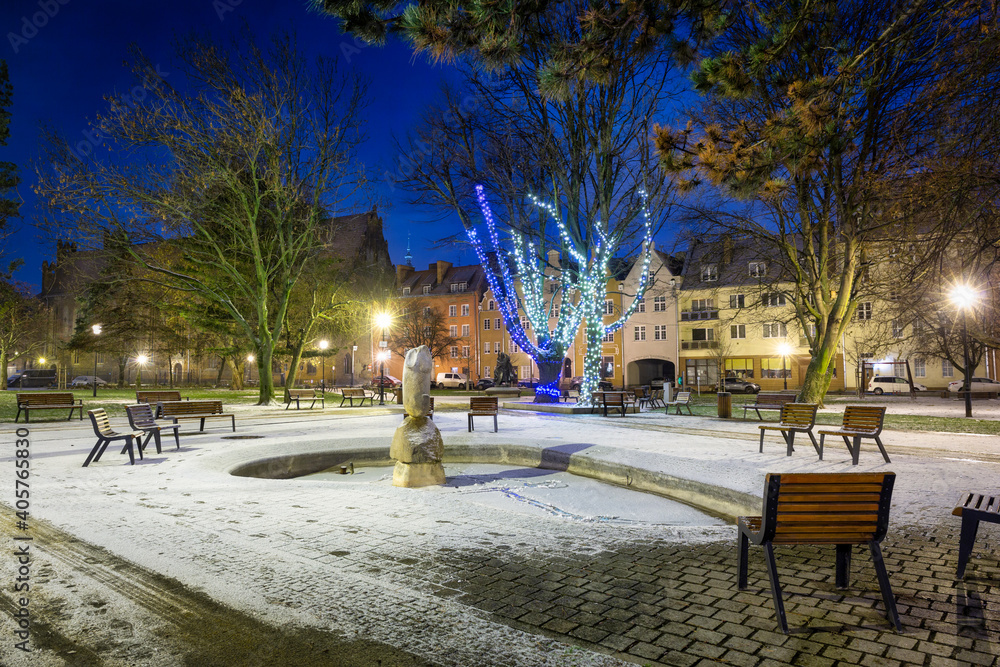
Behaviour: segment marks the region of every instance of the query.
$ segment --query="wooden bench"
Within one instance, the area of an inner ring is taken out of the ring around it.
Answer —
[[[781,410],[785,404],[795,402],[797,397],[795,393],[781,392],[759,392],[755,398],[755,402],[743,404],[744,413],[743,418],[746,419],[746,411],[753,408],[756,412],[759,420],[763,419],[760,413],[761,409],[770,410]]]
[[[176,422],[172,424],[157,423],[154,418],[152,407],[148,404],[133,405],[125,406],[130,426],[135,431],[142,431],[146,436],[145,441],[140,443],[140,452],[146,448],[151,438],[154,439],[157,453],[162,453],[161,444],[161,430],[171,428],[174,432],[176,447],[180,450],[178,429],[181,427]]]
[[[174,390],[138,390],[136,393],[136,400],[137,404],[148,404],[152,405],[159,402],[174,401],[178,401],[182,400],[180,391]]]
[[[677,415],[682,415],[681,406],[686,407],[690,415],[694,416],[690,406],[691,396],[691,391],[679,391],[673,401],[665,402],[665,414],[670,414],[670,407],[675,407]]]
[[[29,393],[16,393],[17,412],[15,423],[19,421],[20,413],[24,412],[26,419],[26,423],[30,422],[30,410],[68,410],[67,421],[71,420],[74,409],[78,410],[82,421],[82,399],[75,399],[72,393],[52,392],[33,392]]]
[[[886,463],[891,463],[890,459],[879,437],[882,430],[886,408],[885,406],[871,406],[847,405],[845,409],[841,428],[836,430],[820,430],[819,453],[819,459],[823,460],[824,441],[825,435],[842,436],[847,447],[852,456],[852,465],[858,465],[859,459],[861,438],[870,438],[874,439]]]
[[[108,445],[114,440],[124,440],[126,443],[121,453],[128,452],[130,464],[134,465],[135,460],[133,443],[138,441],[143,434],[142,430],[125,433],[117,433],[110,428],[110,421],[104,408],[87,411],[97,438],[97,442],[84,462],[83,467],[87,467],[93,461],[99,461]],[[139,451],[139,458],[143,458],[141,445]]]
[[[318,400],[321,404],[321,408],[325,408],[325,398],[324,394],[314,389],[288,389],[286,399],[286,410],[289,409],[294,400],[297,409],[301,409],[300,401],[305,400],[312,400],[309,409],[314,407]]]
[[[620,412],[622,417],[625,417],[629,406],[632,402],[625,392],[605,391],[603,394],[602,404],[603,416],[607,417],[609,413],[609,409],[613,412]]]
[[[817,404],[786,403],[781,409],[781,413],[779,423],[771,425],[760,425],[760,453],[763,452],[764,437],[766,430],[776,430],[780,432],[787,445],[787,456],[791,456],[793,451],[793,444],[796,433],[807,433],[821,459],[821,450],[812,432],[815,422],[816,413],[818,408]]]
[[[649,405],[651,409],[662,407],[665,407],[664,398],[664,389],[655,389],[650,391],[649,401]]]
[[[957,571],[956,578],[963,579],[966,567],[976,540],[979,524],[982,521],[993,523],[1000,523],[1000,496],[990,496],[972,493],[964,493],[951,514],[962,517]]]
[[[774,554],[773,545],[836,545],[836,587],[843,589],[849,586],[852,545],[868,545],[887,614],[897,632],[902,629],[879,544],[886,535],[895,473],[840,473],[768,474],[765,480],[762,516],[738,518],[738,590],[747,589],[747,555],[750,542],[764,547],[774,605],[781,629],[787,635],[788,629]]]
[[[470,397],[470,409],[468,413],[468,429],[471,433],[474,429],[474,417],[479,416],[492,416],[494,421],[494,432],[498,432],[498,424],[497,420],[498,414],[498,399],[494,396],[486,396],[482,397]]]
[[[365,400],[368,400],[370,405],[373,405],[374,396],[366,394],[365,390],[362,388],[343,388],[341,394],[343,398],[339,407],[342,407],[346,401],[350,401],[350,406],[353,407],[355,399],[360,401],[360,406],[364,405]]]
[[[200,431],[204,431],[205,420],[209,418],[230,418],[232,422],[232,429],[235,433],[235,415],[230,413],[224,413],[221,400],[197,400],[193,401],[162,402],[158,404],[159,408],[158,412],[164,419],[172,419],[175,424],[181,419],[200,419]]]

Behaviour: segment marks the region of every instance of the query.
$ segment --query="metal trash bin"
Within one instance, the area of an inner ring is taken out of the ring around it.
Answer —
[[[396,402],[399,406],[403,404],[402,390],[403,391],[401,387],[393,389],[394,393]]]
[[[721,418],[732,418],[732,394],[729,392],[717,392],[718,402],[718,416]]]

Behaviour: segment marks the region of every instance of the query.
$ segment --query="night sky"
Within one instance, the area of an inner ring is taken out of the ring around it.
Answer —
[[[369,138],[360,155],[379,185],[379,196],[389,204],[380,208],[393,262],[402,263],[410,233],[415,265],[419,268],[440,258],[461,265],[475,262],[475,253],[461,246],[433,249],[434,241],[461,230],[457,217],[433,224],[434,215],[409,207],[406,192],[386,186],[384,174],[392,170],[396,155],[391,137],[404,137],[422,108],[436,98],[441,81],[455,75],[449,65],[433,65],[398,41],[356,50],[354,38],[341,34],[335,20],[309,10],[306,0],[154,0],[150,2],[95,0],[1,0],[0,21],[3,34],[0,57],[8,62],[13,92],[10,145],[0,149],[0,158],[18,164],[22,182],[17,191],[23,200],[21,227],[10,253],[23,255],[26,263],[15,278],[39,286],[41,261],[55,258],[55,243],[32,226],[36,216],[32,163],[39,151],[39,123],[48,123],[74,143],[82,141],[95,113],[105,107],[103,96],[132,86],[126,64],[128,44],[135,43],[155,62],[171,62],[173,36],[195,30],[225,40],[231,32],[238,31],[245,19],[258,38],[266,38],[276,29],[293,30],[303,51],[339,58],[342,64],[372,78],[367,131]]]

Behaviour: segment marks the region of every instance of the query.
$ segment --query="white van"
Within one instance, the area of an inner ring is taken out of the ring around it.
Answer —
[[[467,379],[465,375],[460,373],[446,372],[437,373],[436,380],[432,385],[432,388],[467,388]]]
[[[909,383],[906,378],[895,376],[873,376],[868,383],[868,391],[877,395],[881,395],[884,393],[908,393],[910,389]],[[912,387],[917,391],[927,391],[927,387],[921,384],[914,382]]]

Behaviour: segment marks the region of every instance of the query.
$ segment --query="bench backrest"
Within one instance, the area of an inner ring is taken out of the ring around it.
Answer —
[[[147,402],[135,405],[126,405],[126,410],[130,425],[134,429],[141,430],[145,427],[155,426],[155,422],[153,412],[151,407]]]
[[[316,390],[311,388],[307,389],[287,389],[289,397],[308,398],[312,398],[316,396]]]
[[[349,397],[362,397],[366,396],[364,388],[346,388],[342,389],[342,396]]]
[[[686,403],[690,401],[691,395],[691,391],[682,391],[677,393],[674,399],[673,403]]]
[[[759,392],[754,400],[757,405],[774,405],[781,406],[795,401],[797,397],[795,393],[773,392]]]
[[[882,431],[886,407],[884,406],[869,406],[849,405],[845,407],[842,428],[849,430],[853,430],[867,432],[877,435]]]
[[[886,535],[895,472],[881,473],[820,473],[768,474],[766,478],[761,528],[764,540],[780,544],[862,544],[873,540],[878,542]]]
[[[56,405],[61,406],[74,404],[74,395],[71,393],[44,392],[46,393],[36,392],[38,393],[17,393],[16,398],[18,406],[37,406]]]
[[[98,408],[87,412],[90,419],[96,435],[99,437],[109,435],[113,432],[110,425],[110,420],[104,408]]]
[[[613,406],[623,406],[626,398],[626,394],[622,392],[606,392],[604,395],[604,404],[610,407]]]
[[[146,404],[164,401],[180,401],[181,397],[180,392],[175,390],[151,390],[147,391],[136,391],[136,402],[139,404]]]
[[[816,414],[818,408],[818,404],[794,403],[785,403],[781,410],[780,421],[782,425],[806,428],[814,426]]]
[[[222,401],[216,400],[201,400],[199,401],[187,401],[165,402],[160,402],[161,414],[164,417],[169,417],[185,415],[216,414],[223,414]]]
[[[494,396],[485,396],[483,397],[470,397],[470,411],[477,412],[492,412],[494,413],[498,411],[498,399]]]

